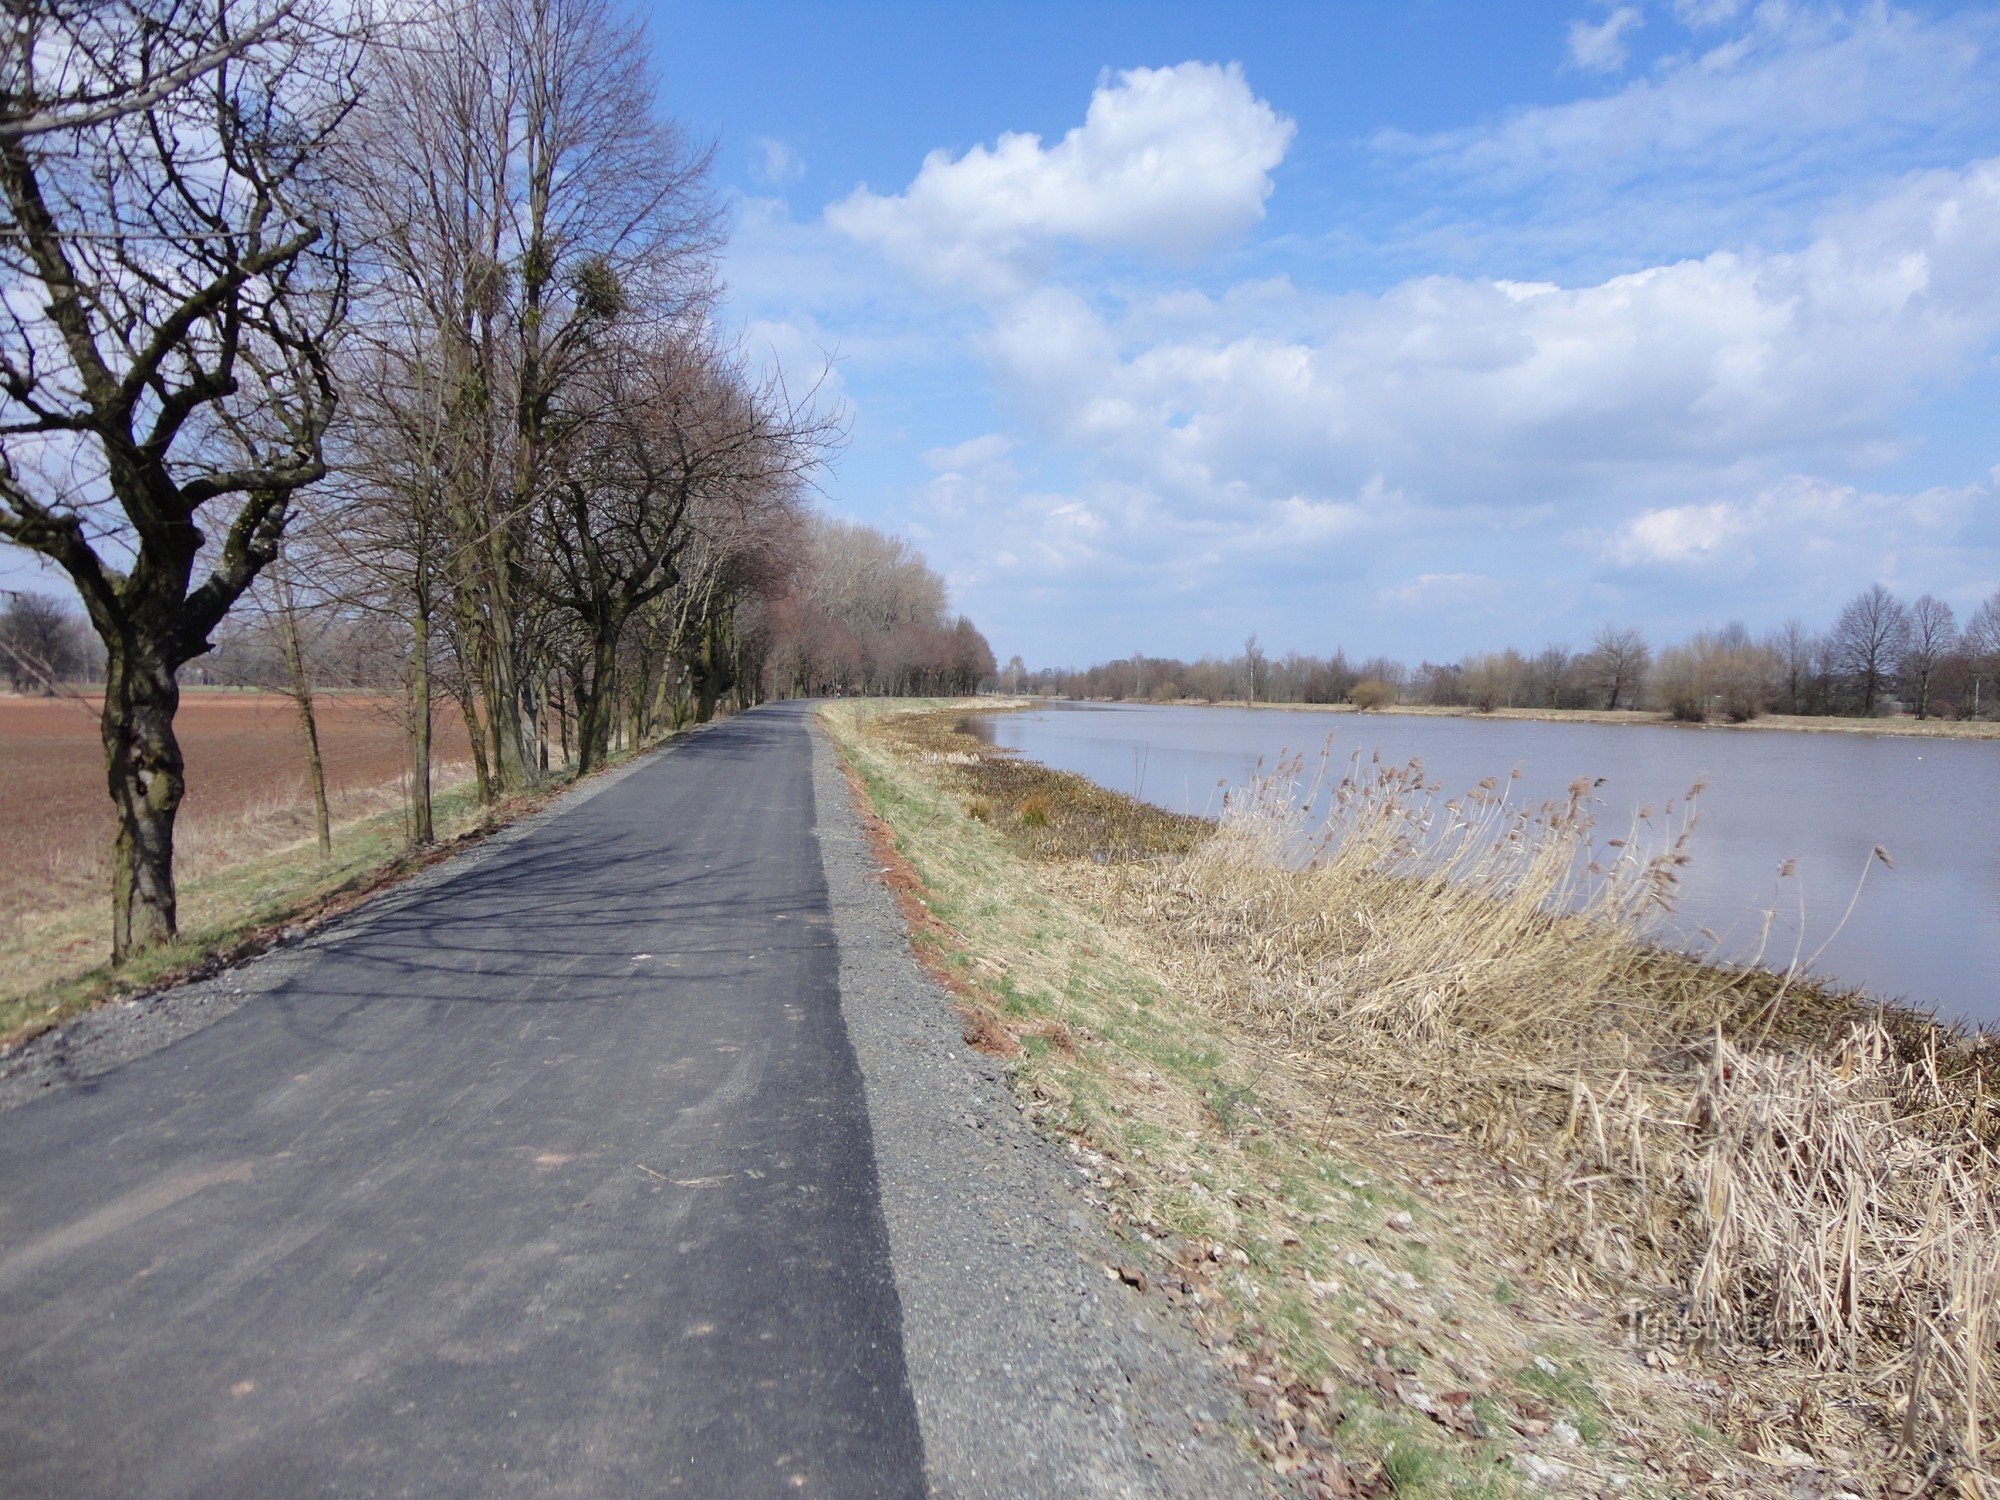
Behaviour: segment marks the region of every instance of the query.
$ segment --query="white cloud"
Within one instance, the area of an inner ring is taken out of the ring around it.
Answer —
[[[968,521],[993,515],[1009,506],[1021,480],[1007,456],[1016,445],[1014,438],[1002,433],[988,433],[954,445],[932,449],[923,454],[923,461],[935,475],[922,487],[919,499],[922,530],[934,535],[937,523],[946,523],[955,531],[961,531]]]
[[[925,464],[938,472],[951,473],[975,472],[988,469],[999,463],[1016,444],[1015,439],[1001,433],[988,433],[954,445],[929,450],[923,456]]]
[[[1981,506],[1992,506],[1996,491],[1993,480],[1963,487],[1936,487],[1911,496],[1878,492],[1793,474],[1747,498],[1649,509],[1623,522],[1605,542],[1604,557],[1618,567],[1721,568],[1739,576],[1776,557],[1841,561],[1846,576],[1863,576],[1908,548],[1947,547]]]
[[[1306,600],[1357,600],[1416,639],[1478,617],[1560,635],[1615,612],[1671,574],[1676,606],[1736,612],[1744,595],[1807,616],[1879,572],[1934,590],[1994,550],[1992,489],[1875,495],[1799,474],[1872,464],[1901,450],[1901,419],[1924,393],[1973,369],[2000,334],[2000,162],[1910,177],[1870,205],[1827,219],[1811,243],[1790,253],[1722,252],[1577,286],[1452,277],[1420,277],[1375,296],[1321,296],[1269,279],[1212,297],[1182,289],[1114,310],[1069,287],[1044,287],[1002,303],[981,346],[1016,427],[928,455],[938,471],[919,505],[948,553],[968,558],[968,597],[1024,598],[1037,579],[1068,579],[1065,608],[1090,616],[1152,610],[1167,630],[1229,633],[1244,620],[1323,617]],[[1069,485],[1024,487],[1009,465],[1022,454],[1058,454],[1079,472]],[[1890,538],[1902,548],[1893,568],[1880,557]],[[1017,605],[1037,619],[1053,604]]]
[[[743,330],[742,347],[755,368],[767,376],[782,380],[793,399],[810,402],[830,414],[845,410],[850,399],[839,368],[839,357],[828,334],[809,318],[794,319],[753,320]]]
[[[1790,254],[1718,253],[1574,288],[1449,277],[1418,278],[1371,299],[1290,297],[1294,334],[1232,329],[1229,303],[1175,303],[1176,332],[1150,339],[1143,312],[1119,322],[1073,291],[1049,288],[1014,302],[998,319],[986,346],[1006,394],[1048,434],[1120,478],[1145,485],[1192,512],[1222,516],[1294,497],[1342,499],[1379,473],[1429,506],[1529,506],[1570,496],[1637,498],[1723,471],[1780,470],[1806,453],[1819,462],[1869,463],[1895,451],[1898,416],[1925,391],[1961,376],[2000,333],[2000,162],[1912,178],[1868,208],[1829,221],[1813,244]]]
[[[1385,590],[1386,597],[1395,603],[1412,608],[1461,610],[1488,606],[1497,600],[1501,592],[1498,582],[1488,575],[1473,573],[1423,573],[1405,583]]]
[[[1851,181],[1855,161],[1891,142],[1924,142],[1957,121],[1985,115],[1995,97],[1988,52],[1995,20],[1975,13],[1931,19],[1882,3],[1843,10],[1810,4],[1759,4],[1722,41],[1665,60],[1649,75],[1606,95],[1514,111],[1498,123],[1419,136],[1388,130],[1375,137],[1385,153],[1488,198],[1549,186],[1598,190],[1732,178],[1737,198],[1781,184],[1790,191],[1830,170]],[[1679,8],[1690,24],[1721,27],[1737,15],[1734,6],[1696,4]]]
[[[1648,511],[1627,521],[1619,530],[1611,555],[1621,564],[1656,562],[1678,564],[1713,559],[1741,537],[1752,525],[1747,507],[1720,502],[1702,505],[1684,505]]]
[[[1400,143],[1431,198],[1470,213],[1468,243],[1513,232],[1524,213],[1581,242],[1616,221],[1687,209],[1661,254],[1625,249],[1598,262],[1509,253],[1494,274],[1413,276],[1373,292],[1316,291],[1275,272],[1277,251],[1235,286],[1202,288],[1077,251],[1133,250],[1185,260],[1255,226],[1293,131],[1234,70],[1198,65],[1107,76],[1081,125],[1058,140],[1015,134],[962,153],[934,152],[902,193],[855,192],[811,226],[771,209],[752,242],[774,292],[799,272],[855,312],[843,350],[874,337],[882,363],[951,380],[969,353],[992,378],[947,444],[930,448],[906,519],[981,616],[1051,639],[1061,620],[1092,621],[1128,647],[1189,649],[1291,616],[1354,644],[1353,619],[1388,621],[1378,646],[1427,651],[1426,630],[1476,644],[1496,627],[1556,639],[1607,618],[1725,618],[1745,607],[1812,617],[1874,575],[1912,592],[2000,574],[2000,508],[1993,485],[1908,492],[1948,468],[1915,458],[1925,401],[1986,364],[2000,339],[2000,161],[1907,172],[1869,142],[1924,139],[1918,161],[1966,161],[1966,103],[1990,95],[1978,17],[1917,18],[1893,8],[1679,0],[1678,22],[1708,32],[1635,83],[1573,106],[1517,112],[1495,127]],[[1768,185],[1789,199],[1783,235],[1757,242],[1771,220],[1738,211]],[[1841,482],[1909,456],[1925,477],[1872,490]],[[881,272],[884,255],[943,289],[936,297]]]
[[[1261,218],[1275,168],[1285,155],[1295,127],[1252,94],[1239,67],[1190,62],[1167,68],[1129,70],[1099,81],[1083,123],[1051,146],[1032,133],[1009,133],[956,157],[943,150],[931,152],[907,190],[882,197],[864,187],[827,209],[828,223],[924,276],[982,291],[1012,287],[1062,245],[1144,251],[1178,260],[1190,260],[1229,242]]]
[[[753,171],[758,179],[775,189],[781,190],[802,180],[806,170],[803,158],[787,143],[768,137],[760,136],[752,139]]]
[[[1745,0],[1673,0],[1672,10],[1677,19],[1692,29],[1707,29],[1722,25],[1734,19],[1744,8]]]
[[[1608,73],[1619,71],[1625,66],[1629,52],[1625,34],[1645,24],[1643,16],[1636,6],[1624,5],[1616,8],[1603,21],[1594,23],[1580,19],[1572,21],[1568,28],[1568,44],[1572,63],[1585,71]]]

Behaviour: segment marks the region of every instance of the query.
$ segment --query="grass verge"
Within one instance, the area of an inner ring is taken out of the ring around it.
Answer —
[[[210,859],[202,873],[183,880],[178,891],[182,937],[114,969],[104,957],[108,916],[102,900],[61,908],[9,932],[0,944],[0,1052],[109,1001],[204,978],[265,951],[281,936],[317,925],[352,908],[370,896],[470,847],[497,830],[548,803],[575,784],[575,777],[560,771],[532,793],[482,807],[469,781],[443,787],[434,796],[435,843],[411,848],[401,804],[335,823],[334,857],[322,861],[309,831],[282,847],[233,862]]]
[[[1300,864],[1290,792],[1273,786],[1215,829],[1001,754],[956,731],[959,707],[914,713],[840,704],[825,717],[867,801],[920,958],[953,992],[971,1044],[1001,1056],[1046,1128],[1068,1139],[1133,1255],[1120,1273],[1179,1303],[1234,1367],[1267,1422],[1264,1458],[1306,1494],[1503,1493],[1557,1487],[1580,1493],[1986,1493],[1995,1439],[1990,1059],[1914,1019],[1867,1015],[1850,999],[1676,961],[1627,940],[1617,923],[1635,891],[1612,891],[1592,922],[1548,918],[1539,904],[1565,860],[1487,865],[1410,843],[1408,788],[1354,793],[1339,857]],[[1531,849],[1561,843],[1559,827],[1516,830]],[[1672,873],[1635,855],[1634,881]]]

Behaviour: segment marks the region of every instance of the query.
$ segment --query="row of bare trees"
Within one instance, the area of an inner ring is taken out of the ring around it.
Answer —
[[[1850,599],[1823,633],[1795,619],[1758,637],[1733,622],[1655,651],[1638,628],[1606,625],[1581,652],[1556,642],[1530,654],[1514,649],[1473,653],[1453,662],[1423,662],[1414,670],[1386,656],[1351,662],[1343,653],[1270,657],[1251,638],[1241,655],[1187,661],[1138,655],[1077,670],[1028,671],[1017,656],[997,676],[1002,689],[1089,698],[1383,704],[1394,701],[1478,708],[1653,709],[1687,721],[1719,716],[1740,721],[1768,712],[1808,715],[1991,717],[2000,713],[2000,593],[1986,599],[1961,626],[1949,604],[1929,594],[1907,603],[1878,583]]]
[[[874,532],[822,523],[807,506],[814,478],[842,437],[836,415],[744,356],[718,324],[717,255],[724,238],[705,148],[659,114],[645,37],[606,0],[405,0],[378,14],[355,0],[39,0],[10,10],[0,63],[0,263],[0,537],[67,573],[102,649],[102,737],[117,820],[113,937],[115,960],[175,936],[173,834],[186,771],[173,726],[185,668],[223,642],[293,696],[319,786],[315,700],[330,639],[366,646],[346,678],[398,689],[409,732],[412,837],[431,838],[434,704],[457,705],[485,799],[532,787],[557,758],[583,771],[660,730],[778,690],[912,690],[976,681],[984,642],[933,594],[877,607],[924,567]]]
[[[808,525],[796,587],[770,607],[763,620],[771,642],[767,668],[780,691],[797,696],[872,694],[907,695],[972,693],[995,676],[995,660],[986,639],[967,618],[951,616],[945,582],[908,543],[859,524],[817,519]]]

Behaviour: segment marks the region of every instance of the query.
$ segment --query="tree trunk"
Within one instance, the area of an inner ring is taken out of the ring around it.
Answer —
[[[518,792],[530,783],[532,761],[526,748],[519,682],[513,659],[511,627],[497,628],[484,653],[483,693],[491,774],[500,792]]]
[[[555,713],[562,763],[566,770],[572,766],[572,754],[570,724],[570,689],[559,677],[557,685],[558,693]]]
[[[617,634],[599,629],[593,642],[589,682],[578,683],[578,775],[594,771],[608,758],[611,734],[611,719],[616,707],[613,691]]]
[[[457,698],[466,729],[474,767],[478,801],[482,807],[492,807],[496,796],[494,784],[486,751],[485,732],[471,688],[463,685],[458,690]]]
[[[280,577],[277,586],[281,648],[291,686],[291,693],[298,711],[309,773],[309,782],[313,797],[317,843],[322,860],[330,858],[332,851],[329,809],[323,760],[318,736],[312,686],[303,658],[303,651],[289,585]]]
[[[108,640],[107,675],[101,722],[109,789],[118,820],[112,880],[112,954],[114,966],[177,936],[177,906],[173,864],[175,818],[184,792],[184,761],[172,727],[180,692],[172,667],[131,640]]]
[[[432,789],[432,749],[431,692],[428,660],[429,640],[428,612],[420,608],[411,621],[413,630],[409,687],[411,775],[410,806],[410,835],[412,844],[420,846],[434,842],[435,835]]]
[[[550,730],[549,726],[552,699],[549,674],[545,674],[541,679],[537,717],[537,747],[539,770],[545,777],[550,769]]]

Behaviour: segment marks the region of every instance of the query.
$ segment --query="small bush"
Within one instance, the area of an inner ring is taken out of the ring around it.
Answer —
[[[1348,694],[1348,701],[1360,711],[1378,710],[1394,703],[1398,697],[1396,688],[1387,682],[1371,678],[1357,683]]]
[[[1693,692],[1668,692],[1664,698],[1663,707],[1667,717],[1677,722],[1703,724],[1707,718],[1704,700],[1700,694]]]
[[[1039,792],[1034,792],[1023,798],[1019,806],[1019,820],[1024,827],[1039,828],[1048,826],[1053,809],[1049,797]]]

